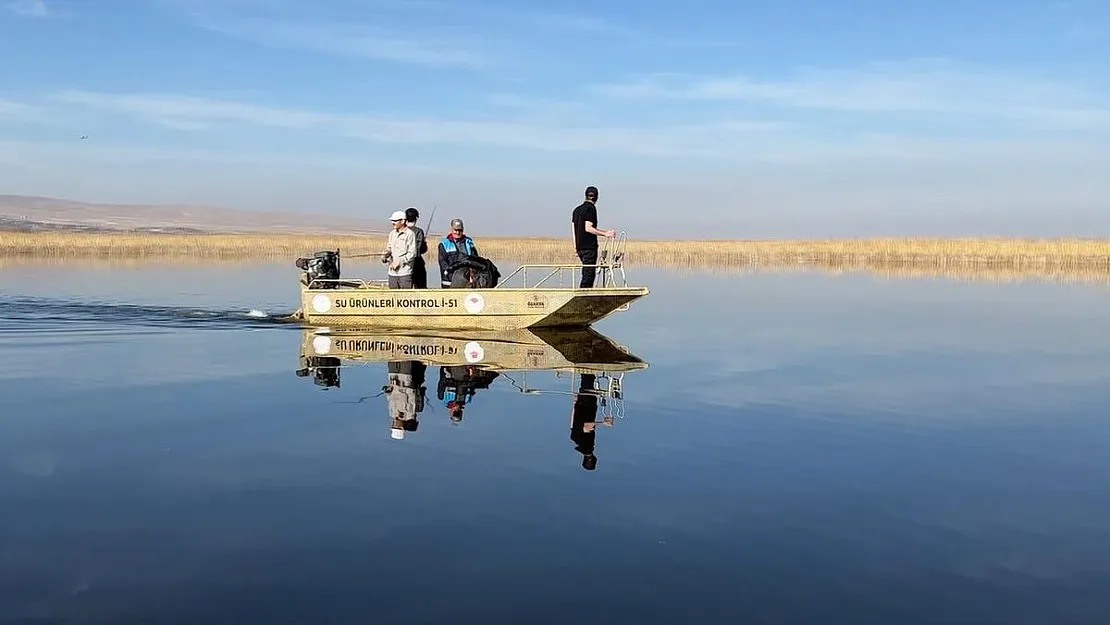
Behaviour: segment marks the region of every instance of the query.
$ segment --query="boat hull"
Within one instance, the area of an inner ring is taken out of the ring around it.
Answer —
[[[383,286],[365,284],[334,289],[308,289],[302,281],[300,319],[309,325],[341,328],[424,329],[451,330],[508,330],[551,327],[583,327],[588,326],[649,293],[646,287],[631,287],[578,289],[567,288],[407,289],[389,289]]]

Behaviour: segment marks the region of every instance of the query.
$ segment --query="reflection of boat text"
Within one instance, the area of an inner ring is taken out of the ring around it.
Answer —
[[[458,354],[457,346],[431,344],[411,343],[398,343],[393,341],[337,337],[333,340],[331,344],[337,352],[381,352],[398,353],[411,356],[452,356]]]
[[[383,331],[371,332],[357,330],[304,328],[302,332],[301,357],[335,357],[347,363],[386,362],[396,360],[418,359],[434,366],[478,365],[491,370],[581,370],[622,371],[646,368],[648,364],[591,328],[559,329],[541,329],[458,333],[394,334]]]

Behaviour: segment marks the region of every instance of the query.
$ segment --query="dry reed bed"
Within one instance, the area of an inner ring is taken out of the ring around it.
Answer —
[[[627,242],[626,264],[630,266],[728,268],[756,265],[777,266],[807,264],[829,267],[862,268],[885,267],[929,267],[939,271],[958,268],[1001,267],[1024,270],[1049,270],[1110,267],[1110,239],[987,239],[874,238],[860,239],[740,241],[675,241],[637,240]],[[130,259],[174,258],[221,259],[290,259],[327,249],[341,249],[345,255],[378,253],[386,243],[383,236],[259,234],[171,234],[16,232],[0,232],[0,258],[107,258]],[[510,259],[527,263],[577,263],[566,239],[477,237],[477,243],[482,254],[494,259]]]
[[[1087,285],[1110,285],[1110,266],[1062,267],[1037,267],[1033,266],[1017,267],[1001,265],[956,265],[942,266],[870,263],[859,263],[851,264],[818,262],[802,264],[780,264],[744,265],[731,267],[673,268],[676,273],[692,275],[707,274],[720,276],[818,273],[830,276],[868,275],[887,280],[923,279],[928,280],[943,279],[958,282],[976,283],[989,282],[1001,284],[1029,282]]]
[[[627,265],[689,274],[708,273],[725,275],[810,272],[817,271],[830,275],[869,274],[888,279],[944,279],[972,282],[1048,282],[1082,284],[1110,284],[1110,242],[1097,240],[886,240],[841,241],[658,241],[630,242]],[[196,235],[137,235],[0,233],[0,270],[32,265],[71,266],[75,264],[135,268],[160,264],[185,265],[263,263],[292,259],[319,250],[341,248],[347,254],[379,249],[384,239],[362,236],[210,235],[197,240]],[[481,251],[512,267],[517,262],[545,263],[577,261],[566,249],[565,240],[491,239],[480,241]],[[360,273],[382,271],[374,258],[348,259],[345,264]]]

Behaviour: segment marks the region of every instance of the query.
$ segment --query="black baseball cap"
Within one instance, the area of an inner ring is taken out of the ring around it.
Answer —
[[[585,191],[585,196],[589,197],[598,198],[598,191],[597,187],[593,186],[588,186]]]

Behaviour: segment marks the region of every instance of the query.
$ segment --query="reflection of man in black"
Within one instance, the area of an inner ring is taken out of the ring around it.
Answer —
[[[454,366],[441,367],[437,389],[437,395],[438,399],[445,402],[451,421],[457,423],[463,419],[463,410],[469,399],[473,398],[477,389],[486,389],[500,375],[496,372],[473,366],[458,365]]]
[[[583,455],[582,467],[587,470],[595,470],[597,463],[597,458],[594,454],[596,431],[596,419],[599,400],[594,388],[596,375],[592,374],[581,374],[579,392],[575,394],[571,417],[571,427],[570,440],[576,444],[575,449]],[[607,418],[606,425],[612,425]]]
[[[418,361],[391,361],[387,363],[389,384],[382,389],[388,394],[389,411],[391,418],[391,435],[393,439],[402,440],[407,431],[416,431],[418,426],[417,414],[423,411],[426,390],[425,383],[427,365]]]

